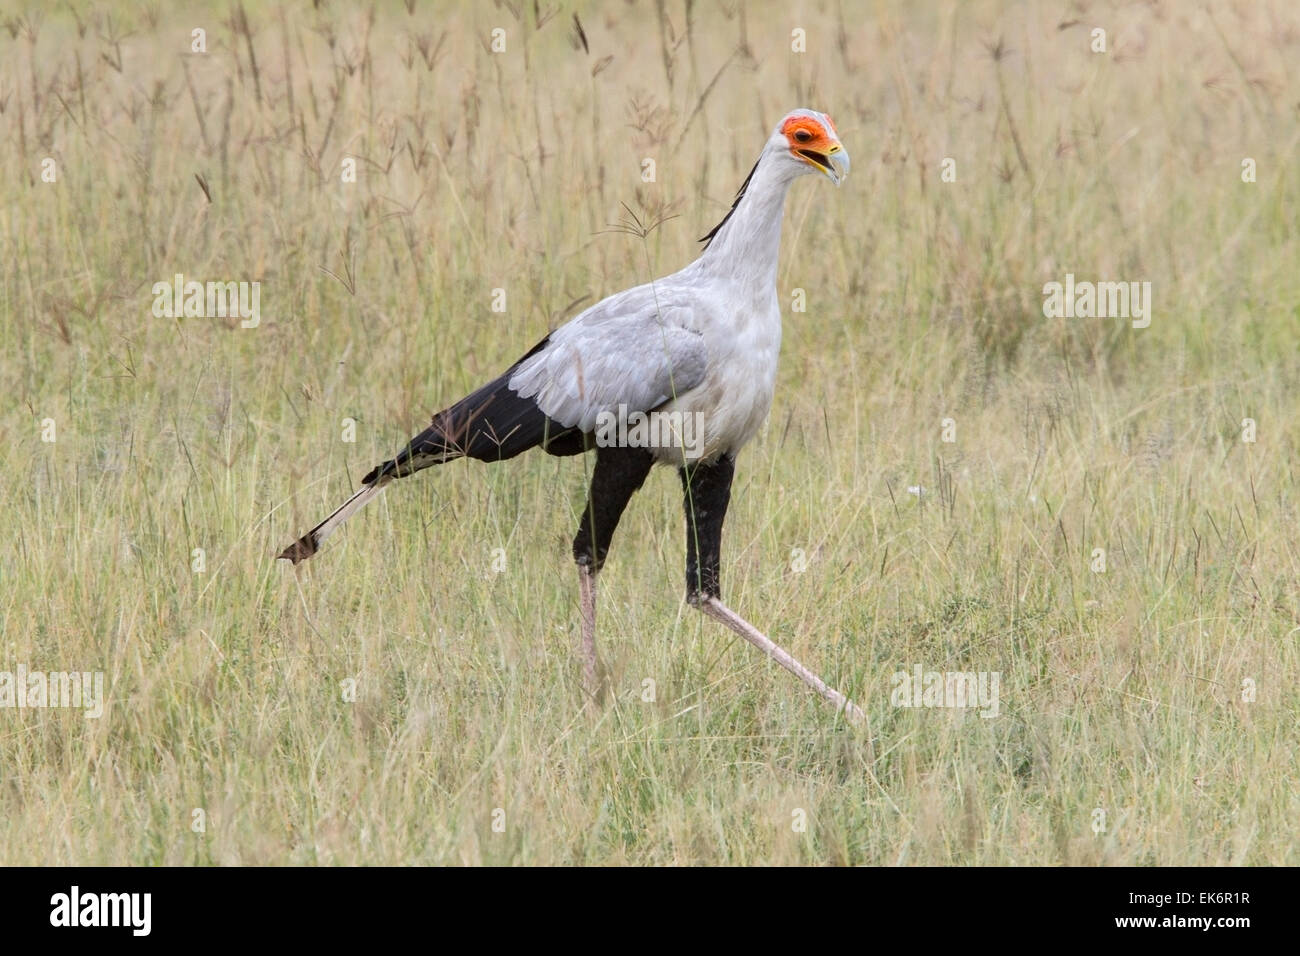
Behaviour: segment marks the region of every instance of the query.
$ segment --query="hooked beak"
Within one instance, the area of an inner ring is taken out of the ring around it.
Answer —
[[[847,176],[850,169],[850,159],[848,153],[839,143],[832,145],[830,149],[824,152],[808,149],[798,149],[799,154],[810,164],[822,171],[836,186],[840,185]]]

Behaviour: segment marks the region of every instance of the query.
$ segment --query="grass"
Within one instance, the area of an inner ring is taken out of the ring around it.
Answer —
[[[1300,18],[1291,4],[977,3],[964,4],[578,4],[586,52],[566,8],[467,4],[434,14],[400,5],[169,8],[106,3],[13,7],[0,20],[0,101],[7,132],[0,168],[0,670],[103,670],[108,704],[99,721],[70,709],[0,710],[0,863],[181,864],[1299,864],[1297,450],[1300,434],[1297,52]],[[629,510],[602,578],[601,649],[613,690],[606,708],[582,710],[572,540],[591,462],[530,455],[500,467],[461,462],[394,487],[297,572],[272,558],[440,409],[501,370],[556,324],[603,296],[689,262],[779,117],[799,104],[831,111],[854,163],[845,187],[804,180],[790,194],[779,283],[783,303],[804,289],[808,311],[787,314],[780,380],[769,426],[741,457],[723,549],[727,601],[864,707],[870,726],[853,731],[791,677],[682,602],[683,532],[677,478],[657,471]],[[1042,286],[1065,275],[1153,283],[1153,322],[1043,318]],[[890,675],[915,668],[1000,673],[1000,714],[891,706]],[[261,282],[261,320],[154,317],[152,283],[186,278]],[[646,223],[670,217],[643,240],[617,234],[625,205]],[[206,28],[207,54],[189,53],[193,28]],[[1090,50],[1092,26],[1107,29],[1107,53]],[[790,52],[793,28],[806,30],[807,53]]]

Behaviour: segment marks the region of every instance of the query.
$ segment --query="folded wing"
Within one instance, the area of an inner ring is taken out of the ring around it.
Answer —
[[[545,415],[564,426],[591,433],[602,412],[648,412],[698,386],[704,379],[708,357],[702,334],[694,328],[693,313],[689,307],[656,300],[665,295],[645,285],[608,299],[554,332],[545,348],[521,362],[509,379],[509,388],[524,398],[532,398]]]

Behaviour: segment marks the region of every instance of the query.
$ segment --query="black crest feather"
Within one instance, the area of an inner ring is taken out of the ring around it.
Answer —
[[[698,240],[706,243],[705,248],[708,249],[708,244],[730,219],[744,196],[758,165],[758,160],[746,177],[737,193],[732,206],[722,220],[705,236]]]

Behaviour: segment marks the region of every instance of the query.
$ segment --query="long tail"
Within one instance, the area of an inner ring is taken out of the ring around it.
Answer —
[[[522,398],[507,386],[516,364],[509,371],[433,417],[433,423],[410,441],[398,455],[372,469],[362,480],[363,486],[322,522],[277,555],[296,564],[315,554],[326,537],[375,497],[387,484],[432,466],[465,457],[491,462],[508,459],[538,445],[553,455],[577,454],[588,447],[587,437],[575,429],[567,429],[545,415],[531,399]],[[544,340],[523,358],[529,357],[548,343]]]
[[[323,521],[280,553],[277,559],[288,559],[295,565],[316,553],[324,539],[353,514],[358,511],[381,492],[385,486],[394,479],[390,476],[385,476],[368,485],[364,485]]]

